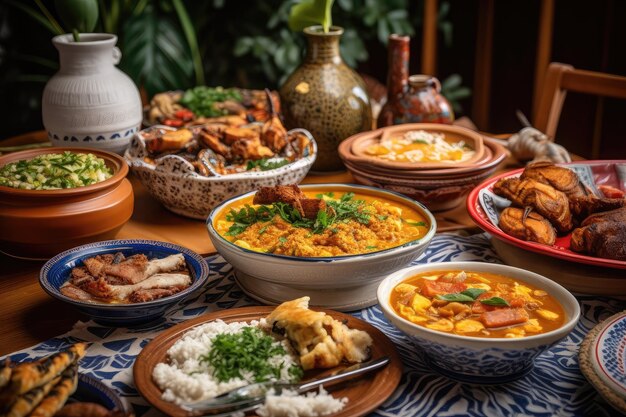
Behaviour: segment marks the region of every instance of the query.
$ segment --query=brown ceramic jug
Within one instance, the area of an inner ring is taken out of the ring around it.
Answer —
[[[387,88],[387,99],[380,112],[377,122],[377,127],[389,126],[394,124],[395,115],[401,113],[402,109],[399,108],[399,100],[408,88],[409,64],[409,49],[410,37],[393,34],[388,38],[388,65]]]
[[[440,94],[441,86],[437,78],[427,75],[413,75],[409,77],[409,88],[402,96],[399,100],[399,106],[400,112],[394,115],[394,124],[411,123],[438,123],[451,124],[454,120],[454,114],[450,104],[444,96]]]
[[[426,75],[414,75],[409,77],[409,37],[393,34],[388,37],[388,71],[387,88],[388,92],[387,101],[381,110],[377,123],[377,127],[408,123],[445,123],[450,124],[454,119],[454,114],[448,101],[440,93],[441,87],[439,81],[434,77]]]
[[[316,160],[312,167],[312,171],[335,171],[344,169],[343,165],[337,151],[340,142],[352,135],[372,128],[372,116],[369,98],[363,81],[359,75],[344,63],[340,55],[339,41],[344,29],[332,26],[326,34],[319,25],[304,29],[308,44],[307,52],[304,61],[288,78],[280,89],[281,106],[285,119],[285,124],[288,129],[300,127],[311,131],[317,143],[318,151]]]

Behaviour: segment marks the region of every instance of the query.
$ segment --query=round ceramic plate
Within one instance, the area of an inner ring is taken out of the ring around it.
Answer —
[[[488,195],[480,192],[484,190],[491,191],[495,183],[502,178],[515,177],[521,175],[523,169],[518,169],[492,178],[484,182],[472,190],[467,199],[467,210],[474,221],[484,230],[488,232],[498,239],[510,244],[526,250],[573,262],[619,269],[626,269],[626,261],[622,261],[592,256],[574,252],[569,249],[571,233],[558,237],[554,245],[550,246],[521,240],[507,234],[493,224],[481,203],[490,206],[489,202],[479,200],[489,199]],[[619,163],[625,166],[623,161],[586,161],[584,162],[577,162],[571,165],[585,166],[589,167],[594,175],[602,176],[602,181],[608,185],[618,185],[618,170],[613,168]]]
[[[99,404],[110,410],[118,409],[127,414],[129,411],[116,392],[98,380],[88,375],[79,373],[77,388],[75,392],[68,401],[68,403],[77,402],[89,402]]]
[[[610,317],[596,326],[585,338],[579,351],[580,367],[586,378],[611,405],[626,414],[626,310]]]
[[[344,417],[367,414],[375,409],[387,399],[395,390],[402,376],[402,364],[394,345],[382,332],[369,324],[352,316],[329,310],[318,309],[345,323],[348,327],[365,331],[373,338],[372,359],[377,359],[383,356],[389,356],[392,360],[386,367],[379,371],[351,381],[340,389],[332,390],[331,394],[336,398],[347,397],[349,401],[341,412],[331,415],[335,417]],[[139,354],[133,368],[134,379],[137,389],[146,400],[161,412],[174,417],[186,417],[192,415],[176,405],[161,399],[162,392],[152,379],[152,372],[157,363],[166,361],[167,351],[185,332],[195,326],[218,319],[227,323],[257,320],[266,316],[272,311],[274,307],[246,307],[215,312],[178,324],[155,337]],[[314,378],[329,373],[329,369],[324,371],[308,371],[305,375],[305,379]]]

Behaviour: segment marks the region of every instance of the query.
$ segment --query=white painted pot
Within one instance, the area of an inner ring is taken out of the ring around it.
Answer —
[[[52,41],[59,52],[60,70],[47,83],[43,94],[42,107],[43,123],[54,146],[91,147],[123,154],[130,140],[140,127],[142,116],[142,107],[139,92],[132,79],[115,67],[121,57],[121,53],[115,45],[118,37],[111,34],[97,33],[93,34],[80,34],[80,42],[74,42],[72,35],[67,34],[54,37]]]

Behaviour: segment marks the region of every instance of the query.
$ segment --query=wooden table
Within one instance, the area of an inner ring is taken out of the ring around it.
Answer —
[[[44,262],[22,261],[0,254],[0,356],[25,348],[68,331],[77,320],[87,319],[70,306],[47,295],[39,285],[38,281],[39,271]],[[134,213],[130,220],[118,233],[117,238],[138,238],[165,241],[185,246],[202,255],[214,253],[215,249],[210,241],[203,221],[188,219],[168,211],[156,201],[132,174],[130,178],[135,194]],[[466,230],[470,232],[478,231],[463,205],[453,210],[437,213],[438,231]],[[326,183],[330,182],[347,183],[353,182],[352,176],[348,172],[331,175],[310,175],[302,182],[307,183]],[[1,142],[3,147],[45,141],[44,132],[35,132]],[[509,169],[506,164],[502,164],[499,171]]]

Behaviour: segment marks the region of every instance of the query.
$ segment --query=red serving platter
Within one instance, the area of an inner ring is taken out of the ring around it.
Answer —
[[[471,217],[476,224],[495,238],[523,249],[569,261],[611,268],[626,269],[626,261],[622,261],[585,255],[569,250],[571,233],[557,238],[555,244],[551,246],[520,240],[503,232],[500,228],[491,223],[479,201],[480,191],[484,189],[491,191],[495,183],[501,178],[514,177],[520,176],[524,168],[521,168],[490,178],[473,189],[467,199],[467,209]],[[601,161],[581,161],[568,164],[558,164],[563,166],[572,165],[586,165],[590,167],[596,184],[612,186],[626,192],[623,182],[619,179],[616,169],[617,163],[626,166],[626,161],[616,160],[605,160]]]

